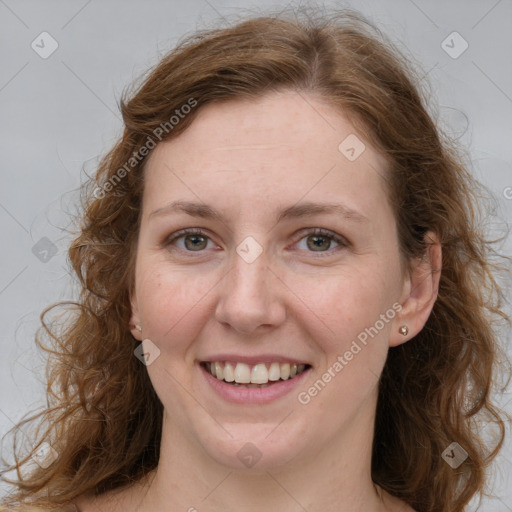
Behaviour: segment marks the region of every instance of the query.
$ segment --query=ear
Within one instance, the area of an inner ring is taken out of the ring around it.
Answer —
[[[130,320],[130,330],[134,338],[142,342],[142,332],[137,326],[141,325],[138,307],[138,303],[135,291],[134,289],[130,294],[131,312],[132,312]]]
[[[424,237],[427,247],[424,255],[414,260],[410,271],[404,281],[400,301],[402,308],[395,317],[394,323],[389,342],[389,346],[397,346],[411,339],[421,331],[428,319],[438,295],[439,284],[442,265],[442,252],[441,245],[437,236],[434,232],[428,231]],[[399,330],[403,325],[407,326],[408,331],[407,335],[400,334]]]

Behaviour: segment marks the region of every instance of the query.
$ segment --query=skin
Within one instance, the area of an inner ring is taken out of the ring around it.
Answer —
[[[136,267],[136,285],[132,300],[133,337],[152,340],[161,353],[146,369],[165,410],[160,465],[146,480],[127,489],[77,502],[80,510],[162,511],[167,510],[232,511],[404,511],[412,509],[375,486],[370,478],[371,452],[378,382],[389,347],[409,341],[423,328],[437,296],[442,251],[433,233],[427,234],[434,243],[424,258],[413,261],[410,273],[401,267],[395,220],[383,184],[386,161],[364,137],[365,151],[351,162],[337,148],[348,135],[359,133],[344,115],[315,95],[287,91],[273,92],[256,100],[237,100],[205,106],[185,133],[154,148],[148,163]],[[212,392],[197,363],[216,353],[255,355],[264,353],[290,355],[313,365],[299,389],[267,405],[230,404]],[[297,393],[308,390],[350,347],[354,339],[398,303],[402,308],[307,405],[298,401]],[[276,214],[283,208],[307,201],[342,203],[367,218],[364,222],[325,213],[275,222]],[[152,212],[177,199],[209,204],[225,216],[224,222],[176,213],[150,216]],[[254,238],[264,250],[252,263],[247,263],[235,250],[248,235]],[[321,239],[316,250],[307,228],[323,228],[345,237],[348,245]],[[248,441],[257,447],[262,459],[248,469],[236,455]],[[202,228],[206,240],[190,235],[166,244],[169,236],[184,228]],[[398,332],[403,324],[410,330],[406,337]]]

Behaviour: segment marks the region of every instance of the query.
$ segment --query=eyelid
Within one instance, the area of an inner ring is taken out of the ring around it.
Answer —
[[[299,242],[304,238],[308,236],[322,236],[330,238],[338,244],[338,246],[331,250],[323,251],[307,251],[308,253],[315,254],[315,257],[326,257],[331,256],[336,253],[340,250],[351,246],[351,243],[343,236],[333,231],[323,228],[306,228],[300,231],[297,235],[297,241],[293,245],[297,244]]]
[[[310,228],[305,228],[299,231],[294,237],[297,240],[292,244],[295,245],[308,236],[324,236],[330,238],[338,244],[338,247],[327,251],[305,251],[320,257],[329,256],[341,249],[349,247],[351,244],[345,237],[333,231],[323,228],[314,227]],[[195,235],[202,236],[213,242],[212,237],[208,235],[208,231],[202,228],[186,228],[176,232],[165,238],[162,243],[162,247],[167,247],[179,239],[188,235]],[[204,252],[203,250],[199,251],[188,251],[183,251],[191,256],[196,252],[200,254]]]
[[[167,247],[179,239],[184,237],[188,235],[195,235],[202,236],[213,242],[212,237],[208,233],[208,231],[202,228],[185,228],[180,230],[179,230],[164,238],[163,242],[160,244],[163,248]],[[195,251],[184,251],[190,253],[194,253]],[[196,251],[199,253],[204,251]]]

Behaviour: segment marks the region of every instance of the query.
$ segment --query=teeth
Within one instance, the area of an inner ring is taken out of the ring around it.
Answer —
[[[235,376],[233,367],[230,363],[226,363],[224,366],[223,374],[224,373],[223,377],[226,382],[234,382],[235,380]]]
[[[247,384],[251,382],[251,374],[250,369],[248,365],[244,363],[237,363],[235,369],[235,382],[242,384]]]
[[[223,380],[224,376],[224,372],[222,366],[219,362],[215,362],[214,368],[215,374],[215,375],[219,380]]]
[[[240,362],[235,365],[229,362],[223,363],[215,360],[215,362],[206,363],[206,367],[213,376],[220,380],[238,385],[249,385],[246,387],[257,387],[262,384],[264,388],[270,382],[275,382],[280,380],[287,380],[296,376],[303,372],[307,366],[303,364],[299,365],[295,364],[272,362],[267,369],[267,364],[263,363],[259,363],[253,366]]]
[[[270,367],[268,373],[268,377],[269,381],[278,381],[281,377],[281,372],[279,363],[275,362],[270,365]]]
[[[253,367],[251,374],[251,378],[250,382],[256,384],[264,384],[268,383],[269,378],[267,369],[265,364],[258,364]]]

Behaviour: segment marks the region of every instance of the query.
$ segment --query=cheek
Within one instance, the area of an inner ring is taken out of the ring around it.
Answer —
[[[349,266],[336,273],[331,272],[327,275],[318,274],[307,279],[298,275],[294,277],[293,289],[303,301],[308,317],[312,319],[309,325],[315,329],[316,339],[321,340],[328,350],[341,350],[367,328],[373,326],[379,319],[381,314],[385,314],[392,306],[395,294],[395,288],[392,284],[393,274],[392,270],[387,273],[391,277],[385,278],[386,272],[378,270],[378,265],[375,261],[373,265],[357,266]],[[383,329],[379,323],[380,330],[386,332],[389,328],[387,322]]]
[[[355,408],[374,392],[387,357],[390,331],[393,319],[396,313],[394,307],[397,290],[394,284],[398,278],[392,265],[381,265],[374,261],[372,266],[345,268],[342,273],[319,282],[315,292],[311,293],[308,300],[317,316],[321,318],[324,328],[313,333],[322,349],[326,357],[312,386],[304,390],[303,399],[315,401],[317,407],[321,407],[326,415],[334,420],[343,409],[346,413]]]
[[[311,315],[308,324],[308,332],[323,355],[313,378],[304,385],[298,396],[299,404],[305,404],[306,410],[312,411],[318,409],[327,422],[334,426],[352,416],[355,412],[369,397],[374,396],[378,381],[387,357],[391,324],[392,301],[388,289],[377,286],[369,272],[359,273],[352,271],[349,276],[336,280],[332,279],[321,282],[317,293],[310,293],[308,301],[318,320]],[[388,317],[381,321],[381,315],[385,316],[388,311]]]
[[[214,276],[207,273],[200,274],[191,267],[185,270],[181,269],[179,271],[168,268],[163,263],[153,264],[148,263],[139,269],[137,284],[137,298],[141,320],[146,327],[144,335],[159,345],[172,340],[190,339],[193,333],[200,328],[207,313],[204,306],[208,293],[218,281]]]

